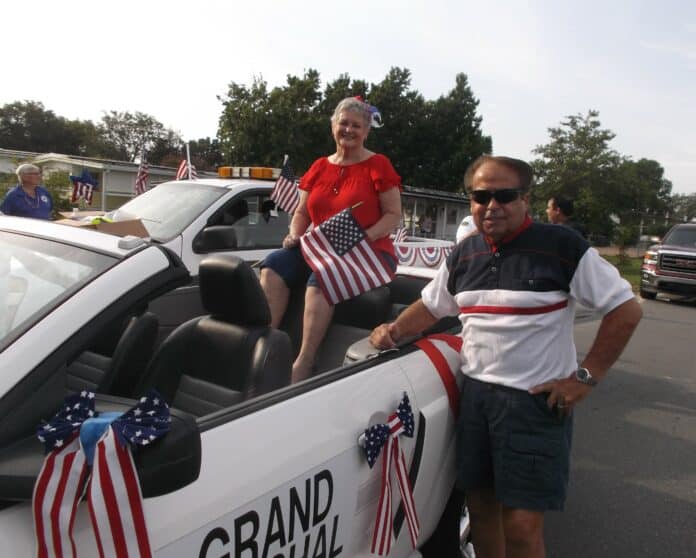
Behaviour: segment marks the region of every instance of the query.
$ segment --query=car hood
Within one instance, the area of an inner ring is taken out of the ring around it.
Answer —
[[[696,247],[683,246],[677,245],[665,244],[655,246],[661,250],[666,250],[673,251],[684,252],[692,254],[696,254]]]

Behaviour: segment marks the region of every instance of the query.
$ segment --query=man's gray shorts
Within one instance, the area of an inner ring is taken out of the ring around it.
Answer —
[[[569,463],[572,435],[572,416],[559,418],[555,410],[547,408],[547,393],[532,395],[526,391],[479,381],[467,377],[462,388],[457,433],[457,453],[458,487],[462,490],[493,487],[498,502],[510,508],[538,511],[563,509],[569,474]]]

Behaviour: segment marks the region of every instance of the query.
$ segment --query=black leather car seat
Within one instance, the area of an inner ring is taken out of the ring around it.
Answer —
[[[252,397],[289,385],[292,364],[290,341],[286,333],[270,328],[270,310],[256,275],[249,265],[240,259],[230,255],[215,255],[202,260],[199,269],[200,294],[203,306],[209,315],[195,318],[180,325],[162,342],[148,369],[140,391],[155,387],[171,405],[196,416],[202,416]]]
[[[145,312],[140,315],[131,317],[119,337],[112,352],[107,348],[109,335],[105,333],[100,339],[101,343],[83,352],[67,366],[66,390],[71,393],[85,389],[113,395],[132,396],[135,386],[142,378],[153,353],[158,329],[158,321],[155,315],[149,312]]]

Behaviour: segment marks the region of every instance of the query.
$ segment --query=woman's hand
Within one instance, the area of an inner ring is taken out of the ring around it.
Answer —
[[[298,246],[300,237],[290,232],[283,240],[282,245],[283,248],[288,249]]]

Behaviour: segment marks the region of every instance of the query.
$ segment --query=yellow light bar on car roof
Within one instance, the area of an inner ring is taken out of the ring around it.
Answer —
[[[221,178],[243,178],[266,179],[272,179],[277,178],[281,169],[268,167],[249,167],[227,166],[223,166],[218,168],[218,176]]]

